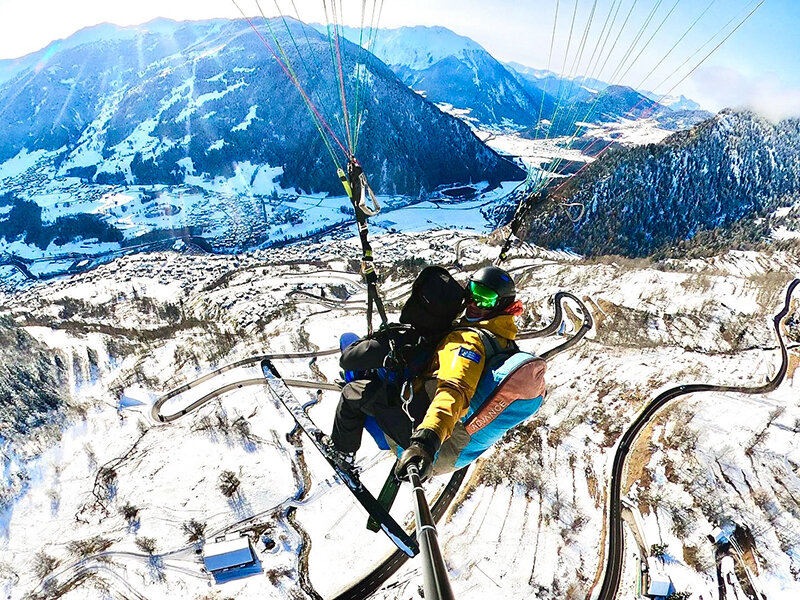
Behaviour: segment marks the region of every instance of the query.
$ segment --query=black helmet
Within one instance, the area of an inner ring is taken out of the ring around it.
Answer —
[[[516,291],[513,279],[505,270],[495,266],[488,266],[477,271],[471,276],[468,288],[468,295],[477,302],[478,306],[484,308],[489,308],[488,302],[492,302],[490,297],[495,295],[493,308],[502,309],[514,303]],[[481,300],[485,300],[488,303],[484,306]],[[488,293],[490,291],[495,294]]]

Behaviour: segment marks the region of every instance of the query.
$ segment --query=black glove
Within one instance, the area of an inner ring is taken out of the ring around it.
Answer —
[[[408,468],[411,464],[416,465],[421,481],[425,481],[429,476],[432,469],[433,458],[420,444],[413,442],[402,454],[395,468],[395,476],[402,481],[409,481]]]
[[[418,429],[411,437],[411,444],[402,454],[395,468],[395,476],[399,479],[405,481],[409,479],[407,470],[409,465],[416,464],[422,482],[430,476],[435,456],[441,444],[437,434],[433,430],[425,429]]]

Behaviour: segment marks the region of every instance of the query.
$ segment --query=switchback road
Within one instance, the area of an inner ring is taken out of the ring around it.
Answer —
[[[783,380],[788,366],[788,353],[781,329],[781,324],[789,312],[793,292],[800,283],[800,279],[795,279],[788,287],[783,308],[775,315],[773,322],[781,353],[781,365],[774,377],[763,385],[754,387],[701,384],[681,385],[664,391],[648,404],[622,436],[618,445],[613,464],[609,485],[610,499],[607,518],[609,536],[607,559],[604,579],[597,600],[615,600],[619,589],[624,559],[624,546],[623,523],[621,516],[621,489],[627,456],[640,432],[666,404],[678,397],[697,392],[707,392],[711,391],[748,394],[762,394],[775,390]]]

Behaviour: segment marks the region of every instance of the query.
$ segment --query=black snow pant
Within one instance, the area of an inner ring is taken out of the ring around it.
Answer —
[[[366,416],[374,417],[383,432],[404,449],[409,446],[412,429],[412,422],[403,410],[398,386],[376,379],[359,379],[346,384],[342,390],[333,425],[332,438],[337,449],[344,452],[356,452],[360,447]]]

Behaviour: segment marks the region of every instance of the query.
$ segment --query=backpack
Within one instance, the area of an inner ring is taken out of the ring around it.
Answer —
[[[402,308],[399,324],[390,322],[368,336],[360,338],[351,333],[344,334],[340,340],[340,366],[345,373],[346,381],[376,374],[382,379],[401,383],[412,379],[421,373],[430,361],[440,338],[447,332],[463,309],[465,290],[445,268],[438,266],[429,266],[422,270],[413,282],[410,296]],[[387,356],[394,350],[392,361],[397,369],[385,369]]]
[[[542,358],[520,350],[513,341],[506,350],[500,347],[494,335],[485,330],[477,328],[462,328],[472,330],[481,337],[486,353],[486,363],[475,393],[471,399],[467,414],[457,424],[451,436],[442,445],[433,466],[433,474],[448,473],[471,463],[496,442],[509,430],[531,417],[542,405],[545,394],[544,374],[547,366]]]
[[[440,266],[428,266],[420,272],[412,285],[411,295],[402,308],[400,322],[411,326],[422,335],[427,337],[444,334],[452,325],[464,308],[465,290],[446,269]]]
[[[344,374],[345,381],[375,377],[390,383],[400,384],[422,374],[432,359],[438,340],[424,339],[411,325],[390,323],[369,335],[361,338],[351,333],[343,334],[340,339],[340,349],[341,353],[339,364]],[[394,348],[393,363],[387,366],[387,359]]]

